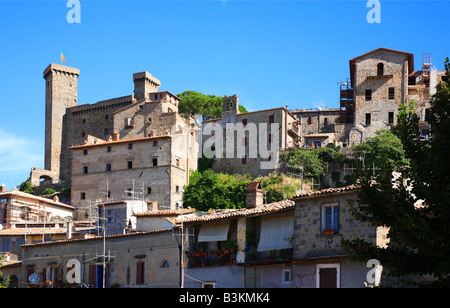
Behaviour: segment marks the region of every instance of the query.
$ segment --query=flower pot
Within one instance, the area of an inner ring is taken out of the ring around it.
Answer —
[[[332,235],[336,233],[336,230],[332,229],[324,229],[323,232],[324,235]]]

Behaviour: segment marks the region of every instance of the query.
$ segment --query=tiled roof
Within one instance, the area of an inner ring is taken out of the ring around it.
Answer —
[[[85,238],[80,238],[68,239],[45,242],[42,242],[22,245],[22,247],[34,246],[39,245],[47,245],[60,244],[74,242],[83,241],[98,240],[102,240],[104,236],[91,236],[93,237]],[[117,238],[135,236],[145,235],[155,233],[171,232],[173,230],[171,229],[162,229],[160,230],[155,230],[143,232],[137,232],[129,234],[121,234],[105,236],[105,239]]]
[[[52,234],[64,234],[66,233],[66,229],[60,228],[41,228],[37,227],[39,228],[15,228],[0,230],[0,236],[21,235],[33,235]]]
[[[0,196],[6,196],[4,197],[13,196],[17,196],[27,198],[28,200],[35,201],[35,200],[39,201],[43,201],[49,204],[55,205],[75,210],[75,207],[72,206],[58,201],[54,201],[53,199],[46,198],[31,194],[20,191],[15,188],[11,190],[3,192],[0,193]]]
[[[32,235],[53,234],[66,234],[66,228],[62,228],[48,227],[47,228],[41,227],[33,227],[31,228],[13,228],[0,230],[0,236],[23,235]],[[91,227],[87,226],[88,227],[76,227],[74,232],[78,233],[84,231],[90,231],[95,230],[95,227]]]
[[[272,213],[289,209],[293,209],[295,205],[295,202],[291,200],[286,200],[278,202],[257,206],[254,208],[232,209],[226,210],[222,210],[192,218],[182,220],[179,218],[173,220],[174,222],[179,223],[183,222],[183,223],[206,222],[216,220],[253,215],[264,214]]]
[[[194,213],[196,211],[193,209],[184,209],[180,210],[166,210],[148,211],[140,213],[134,214],[134,216],[139,217],[144,217],[163,216],[168,216],[177,215]]]
[[[294,200],[305,198],[309,198],[319,196],[329,195],[358,190],[360,186],[356,185],[350,185],[345,187],[337,188],[331,188],[325,189],[318,191],[313,191],[307,192],[297,195],[290,199]]]

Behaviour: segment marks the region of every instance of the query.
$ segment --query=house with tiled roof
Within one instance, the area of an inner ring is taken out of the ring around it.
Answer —
[[[87,238],[74,238],[48,242],[35,243],[22,245],[23,255],[20,271],[18,275],[19,287],[46,288],[74,288],[78,287],[91,288],[179,288],[180,276],[180,265],[179,244],[171,229],[145,232],[137,232],[130,234],[123,234],[104,236],[94,236]]]
[[[263,204],[262,192],[260,183],[250,183],[247,192],[247,208],[219,210],[194,217],[178,219],[177,223],[182,226],[186,244],[184,249],[185,267],[184,286],[188,288],[211,287],[223,288],[228,287],[234,288],[251,287],[288,287],[281,278],[284,264],[291,262],[292,254],[292,239],[294,227],[294,215],[295,203],[291,200],[286,200],[269,204]],[[267,278],[265,285],[261,279],[260,272],[255,272],[255,264],[265,266]]]
[[[347,239],[362,238],[384,247],[388,241],[386,228],[374,226],[357,221],[351,214],[350,205],[357,206],[359,186],[355,185],[305,192],[298,195],[289,200],[267,204],[262,204],[261,187],[252,182],[247,193],[247,208],[237,209],[221,210],[187,219],[181,222],[186,239],[185,252],[184,286],[188,288],[209,287],[225,288],[260,287],[266,288],[327,287],[364,287],[368,268],[350,260],[346,252],[342,249],[340,241],[342,237]]]

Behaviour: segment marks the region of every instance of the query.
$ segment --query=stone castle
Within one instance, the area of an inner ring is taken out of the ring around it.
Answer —
[[[64,187],[71,188],[71,202],[78,206],[84,202],[105,197],[109,201],[136,197],[138,191],[142,200],[152,193],[152,200],[168,207],[175,204],[175,199],[180,200],[180,187],[186,184],[189,169],[197,169],[196,149],[193,134],[189,141],[184,142],[184,137],[191,135],[182,132],[180,128],[193,127],[192,123],[181,116],[178,112],[179,97],[167,91],[159,91],[160,81],[147,72],[133,73],[134,94],[82,105],[77,104],[77,83],[80,73],[78,69],[51,63],[44,71],[46,90],[45,102],[46,106],[45,137],[45,169],[32,168],[31,183],[38,186],[41,182],[62,183]]]

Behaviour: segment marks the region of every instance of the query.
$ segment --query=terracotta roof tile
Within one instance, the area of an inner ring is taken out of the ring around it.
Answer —
[[[240,209],[236,209],[222,210],[214,212],[210,214],[200,215],[197,217],[188,219],[184,219],[183,221],[179,218],[173,220],[174,222],[179,223],[183,222],[184,223],[204,222],[223,219],[227,219],[237,217],[252,215],[271,213],[289,209],[293,209],[295,206],[295,202],[291,200],[285,200],[283,201],[261,205],[254,208],[247,209],[247,208]]]
[[[304,198],[308,198],[318,196],[328,195],[345,192],[353,191],[359,189],[360,186],[356,185],[350,185],[345,187],[337,188],[332,188],[324,189],[319,191],[315,191],[307,192],[297,195],[290,199],[294,200]]]

